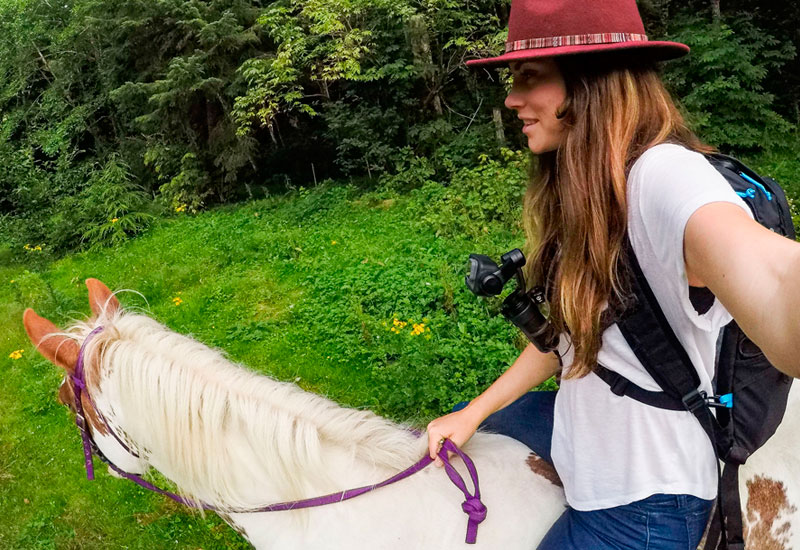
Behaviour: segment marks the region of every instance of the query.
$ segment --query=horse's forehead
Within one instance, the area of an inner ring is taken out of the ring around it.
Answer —
[[[792,526],[791,520],[798,508],[788,500],[785,484],[781,481],[762,476],[756,476],[747,481],[748,496],[745,513],[746,517],[745,539],[749,550],[791,550],[789,537]]]
[[[534,473],[544,478],[553,484],[559,487],[564,487],[554,467],[536,454],[531,452],[525,462]]]

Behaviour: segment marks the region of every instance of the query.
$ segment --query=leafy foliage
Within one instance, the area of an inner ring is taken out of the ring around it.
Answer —
[[[139,233],[153,221],[154,215],[146,210],[149,204],[147,195],[133,183],[129,167],[116,155],[112,155],[107,163],[100,169],[93,172],[86,190],[76,197],[67,199],[64,211],[74,211],[78,213],[68,220],[70,233],[75,236],[81,235],[81,240],[91,245],[118,245],[126,239]]]
[[[455,236],[462,235],[475,239],[497,227],[512,228],[515,232],[520,230],[522,198],[527,182],[528,156],[519,151],[502,149],[503,161],[490,160],[485,155],[482,159],[483,163],[477,167],[460,169],[454,173],[450,182],[446,187],[433,183],[423,186],[416,199],[425,204],[436,204],[436,208],[426,208],[421,218],[433,227],[439,235]]]
[[[86,225],[113,218],[79,212],[74,208],[101,202],[105,178],[97,176],[111,162],[124,167],[142,196],[178,211],[198,212],[216,204],[255,198],[342,176],[374,188],[442,190],[481,164],[480,156],[503,164],[502,147],[526,150],[512,116],[501,122],[491,111],[502,104],[505,79],[491,71],[467,71],[465,59],[503,52],[509,0],[475,0],[467,6],[453,0],[277,0],[269,3],[258,0],[65,0],[56,5],[46,0],[12,0],[0,4],[0,163],[0,233],[5,250],[24,251],[23,245],[40,246],[49,254],[132,235],[147,223],[144,217],[122,217],[123,225],[102,225],[87,234]],[[690,43],[694,53],[687,59],[666,65],[666,74],[696,128],[714,145],[747,153],[796,147],[797,103],[793,29],[780,14],[794,14],[796,7],[770,1],[751,18],[736,15],[747,7],[746,0],[723,3],[723,20],[712,22],[706,1],[691,0],[686,5],[670,0],[641,0],[642,12],[655,33]],[[704,17],[680,15],[684,9]],[[148,210],[139,204],[129,212]]]
[[[681,29],[673,35],[673,39],[688,44],[692,49],[692,55],[683,63],[670,65],[667,80],[681,98],[694,128],[709,142],[724,149],[742,151],[773,147],[792,142],[791,134],[797,128],[774,110],[774,95],[764,90],[764,81],[787,61],[793,58],[796,52],[791,43],[779,41],[754,25],[749,17],[740,17],[724,22],[709,22],[696,16],[675,19],[674,27]]]

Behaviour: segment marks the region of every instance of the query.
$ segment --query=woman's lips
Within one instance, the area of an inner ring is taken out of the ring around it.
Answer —
[[[523,134],[527,130],[531,128],[537,123],[538,123],[538,120],[534,120],[532,121],[525,121],[522,130]]]

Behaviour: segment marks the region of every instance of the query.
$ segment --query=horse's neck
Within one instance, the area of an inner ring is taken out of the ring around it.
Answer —
[[[257,377],[228,365],[219,376],[227,384],[244,386],[247,390],[214,386],[213,391],[226,393],[218,406],[210,406],[212,389],[192,399],[202,404],[183,402],[182,390],[163,388],[157,390],[138,387],[142,382],[129,374],[117,378],[110,374],[98,403],[101,409],[114,410],[119,429],[145,451],[149,463],[191,496],[210,503],[233,507],[251,507],[279,500],[292,500],[377,482],[422,456],[426,445],[401,427],[393,426],[369,413],[341,408],[322,398],[264,377]],[[245,406],[240,400],[254,400],[253,394],[263,402]]]

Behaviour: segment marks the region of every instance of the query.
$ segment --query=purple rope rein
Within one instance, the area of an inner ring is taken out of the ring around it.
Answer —
[[[93,401],[86,385],[84,369],[84,352],[87,344],[93,336],[103,330],[102,325],[92,330],[81,345],[75,369],[70,377],[74,386],[76,414],[76,423],[80,431],[83,445],[84,459],[88,480],[94,480],[93,452],[114,471],[122,477],[131,480],[141,487],[165,496],[183,505],[210,511],[228,513],[255,513],[301,509],[324,505],[348,500],[386,486],[406,478],[428,466],[433,460],[427,454],[412,466],[379,483],[312,498],[273,504],[253,509],[234,509],[220,508],[206,503],[196,503],[178,495],[160,488],[135,475],[122,470],[105,457],[91,437],[82,404],[81,395],[84,391],[88,400],[100,420],[116,440],[126,451],[134,456],[139,457],[137,453],[130,449],[114,432]],[[477,470],[472,460],[449,439],[445,439],[438,453],[439,458],[443,461],[445,470],[452,483],[463,493],[466,500],[462,504],[462,509],[468,516],[466,543],[473,545],[476,541],[478,525],[486,518],[487,510],[481,500]],[[449,452],[457,454],[463,461],[466,466],[473,483],[474,493],[470,493],[462,477],[449,461]]]

